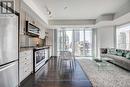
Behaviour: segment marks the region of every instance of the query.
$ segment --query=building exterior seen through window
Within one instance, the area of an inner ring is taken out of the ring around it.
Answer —
[[[130,23],[128,24],[127,24],[120,26],[117,27],[116,33],[117,37],[116,35],[117,39],[117,42],[116,42],[118,50],[119,49],[130,49]]]
[[[57,42],[57,48],[58,52],[63,51],[68,51],[72,52],[74,56],[92,56],[92,29],[90,28],[70,28],[72,29],[68,28],[63,28],[65,29],[61,29],[57,30],[57,39],[58,37]]]

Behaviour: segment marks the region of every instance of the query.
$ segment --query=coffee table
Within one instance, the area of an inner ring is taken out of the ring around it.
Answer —
[[[110,63],[109,62],[109,61],[113,61],[114,60],[109,58],[103,57],[102,58],[98,59],[100,58],[95,58],[94,60],[95,64],[98,68],[98,70],[112,70],[113,65]]]

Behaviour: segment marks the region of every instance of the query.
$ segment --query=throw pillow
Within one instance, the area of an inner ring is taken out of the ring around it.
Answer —
[[[122,52],[123,54],[122,50],[117,49],[116,51],[118,56],[122,56]]]
[[[129,59],[130,59],[130,52],[129,52],[126,54],[126,58]]]
[[[112,55],[116,55],[117,53],[115,48],[111,48],[111,53]]]
[[[129,53],[125,50],[121,51],[123,52],[122,55],[122,57],[126,57],[126,54]]]

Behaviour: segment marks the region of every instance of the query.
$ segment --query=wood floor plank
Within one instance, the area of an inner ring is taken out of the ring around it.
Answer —
[[[31,75],[26,79],[22,82],[20,87],[92,87],[91,83],[83,71],[78,62],[76,63],[76,67],[74,71],[73,71],[67,66],[65,66],[61,67],[63,68],[63,72],[61,74],[57,66],[57,59],[55,58],[53,58],[49,60],[48,63],[47,62],[45,66],[44,66],[34,74]]]

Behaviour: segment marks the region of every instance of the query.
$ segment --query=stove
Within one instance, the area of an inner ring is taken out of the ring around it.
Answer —
[[[34,49],[33,53],[34,51],[33,55],[34,53],[33,64],[33,71],[35,72],[41,68],[45,63],[46,62],[45,57],[45,50],[43,49]]]

